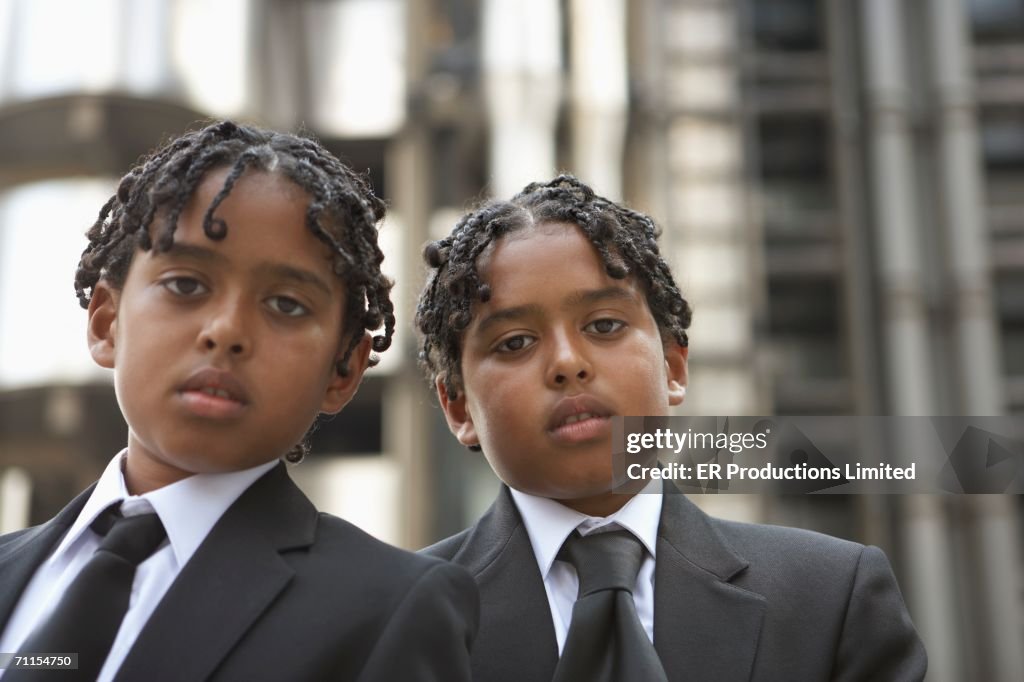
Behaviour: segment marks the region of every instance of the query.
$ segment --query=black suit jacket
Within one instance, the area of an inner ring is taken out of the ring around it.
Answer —
[[[468,651],[478,620],[478,597],[474,583],[462,569],[388,546],[337,517],[319,513],[291,480],[282,463],[260,478],[228,509],[181,572],[147,622],[116,676],[117,680],[241,680],[453,681],[470,679]],[[92,490],[87,490],[47,524],[0,537],[0,623],[6,623],[26,584],[76,518]]]
[[[926,654],[908,615],[887,560],[879,549],[797,529],[729,522],[709,517],[681,494],[665,494],[658,534],[655,575],[654,644],[670,680],[729,682],[749,681],[811,682],[825,680],[885,682],[922,679],[926,668]],[[507,488],[503,488],[493,506],[473,527],[422,551],[468,568],[480,586],[481,622],[472,653],[473,679],[488,682],[550,682],[558,656],[549,604],[525,526]]]

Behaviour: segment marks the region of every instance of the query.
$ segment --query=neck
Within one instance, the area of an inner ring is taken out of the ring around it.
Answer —
[[[174,483],[192,475],[192,473],[173,466],[168,465],[157,459],[140,452],[138,448],[133,448],[130,441],[128,451],[122,462],[122,472],[126,489],[130,495],[141,495]]]
[[[585,498],[569,499],[560,499],[556,501],[563,505],[580,513],[594,517],[606,517],[618,511],[638,493],[617,493],[609,491],[600,495]]]

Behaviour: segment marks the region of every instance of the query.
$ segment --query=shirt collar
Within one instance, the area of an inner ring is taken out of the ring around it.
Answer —
[[[122,451],[109,462],[78,517],[52,556],[57,557],[80,539],[85,531],[102,511],[112,504],[122,500],[122,513],[130,515],[155,511],[163,524],[179,567],[184,566],[223,514],[249,486],[277,464],[276,460],[242,471],[210,474],[196,474],[140,496],[130,496],[123,481],[122,464],[126,451]]]
[[[653,558],[655,552],[662,502],[660,481],[652,481],[641,493],[634,495],[620,510],[606,517],[592,517],[576,511],[554,500],[529,494],[510,488],[510,492],[523,519],[543,580],[547,576],[566,538],[577,528],[585,535],[613,524],[629,531],[638,538]]]

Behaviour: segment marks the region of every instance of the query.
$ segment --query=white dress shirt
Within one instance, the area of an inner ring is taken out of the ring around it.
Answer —
[[[167,541],[152,555],[138,566],[134,577],[128,610],[98,678],[101,682],[111,680],[120,667],[146,622],[182,568],[189,560],[223,514],[251,484],[276,465],[276,460],[247,470],[217,474],[198,474],[139,496],[132,496],[127,492],[122,471],[123,450],[107,466],[78,517],[52,553],[39,567],[22,594],[0,638],[0,652],[16,652],[36,626],[49,616],[70,584],[99,547],[100,537],[88,527],[105,508],[120,500],[122,512],[126,517],[156,511],[167,532]]]
[[[551,499],[534,496],[511,489],[512,496],[523,519],[543,580],[553,621],[559,654],[563,651],[579,586],[576,570],[570,563],[555,559],[564,542],[574,530],[579,530],[581,535],[623,529],[632,533],[646,547],[646,554],[638,573],[633,597],[639,619],[649,638],[653,641],[654,601],[654,586],[657,533],[661,512],[662,498],[660,481],[653,481],[642,494],[637,494],[618,511],[607,517],[591,517],[571,509]]]

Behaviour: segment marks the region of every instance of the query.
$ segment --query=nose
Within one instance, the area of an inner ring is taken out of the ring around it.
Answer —
[[[240,300],[222,300],[220,304],[213,307],[210,315],[200,333],[198,340],[200,348],[205,351],[226,353],[233,357],[242,357],[247,355],[251,352],[252,342],[250,336],[244,307]]]
[[[547,383],[554,388],[563,388],[570,385],[587,383],[594,377],[594,369],[584,346],[585,341],[570,332],[555,334],[552,341],[553,347],[547,375]]]

